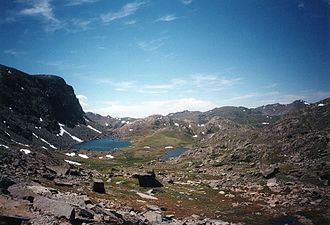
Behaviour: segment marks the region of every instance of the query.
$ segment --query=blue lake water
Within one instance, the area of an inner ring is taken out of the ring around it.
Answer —
[[[159,158],[159,160],[163,161],[168,160],[168,159],[173,157],[177,157],[182,154],[188,150],[188,148],[180,147],[178,147],[172,150],[167,151],[166,153]]]
[[[110,136],[111,137],[100,138],[102,139],[97,139],[80,143],[73,146],[73,148],[80,150],[85,149],[85,150],[104,151],[115,151],[121,148],[129,147],[130,143],[129,141],[120,139],[116,137]]]

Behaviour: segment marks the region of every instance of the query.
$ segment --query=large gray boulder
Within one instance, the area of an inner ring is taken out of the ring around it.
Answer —
[[[33,202],[33,206],[37,209],[42,210],[40,211],[46,212],[59,218],[63,217],[70,220],[74,220],[75,216],[75,211],[73,207],[66,203],[62,201],[59,201],[40,196],[36,196]]]

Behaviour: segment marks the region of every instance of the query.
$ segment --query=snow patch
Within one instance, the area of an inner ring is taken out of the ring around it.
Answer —
[[[102,155],[101,157],[97,157],[100,159],[103,159]]]
[[[179,127],[179,124],[177,123],[173,124],[178,127]]]
[[[47,150],[49,150],[44,146],[43,146],[40,148]]]
[[[192,127],[190,123],[189,126],[190,129]]]
[[[43,122],[43,119],[41,118],[38,119],[40,120],[38,121]]]
[[[36,134],[32,133],[33,135],[34,136],[39,139],[43,142],[50,146],[51,148],[56,149],[58,148],[53,145],[49,143],[49,142],[42,138],[37,136]]]
[[[20,151],[25,153],[26,154],[30,154],[31,152],[31,150],[27,149],[20,149]]]
[[[73,165],[78,165],[78,166],[82,164],[80,163],[68,160],[63,160],[66,162]]]
[[[29,145],[18,142],[14,140],[10,140],[13,142],[19,145],[27,147],[31,147]]]
[[[317,105],[320,107],[322,107],[326,105],[322,103],[321,103]]]
[[[102,132],[98,130],[90,125],[87,125],[87,127],[96,132],[101,134]]]
[[[7,149],[10,148],[8,146],[1,144],[0,143],[0,147],[3,147]]]
[[[197,135],[192,136],[195,138],[196,138],[199,136]]]
[[[110,155],[106,155],[107,158],[113,159],[115,157],[113,156],[109,154]]]
[[[150,146],[144,146],[144,149],[150,149]]]
[[[105,123],[105,126],[109,126],[109,124],[107,123]]]
[[[68,134],[72,139],[78,142],[82,142],[84,141],[79,138],[73,135],[72,135],[63,128],[64,126],[64,125],[59,123],[60,128],[60,132],[59,135],[62,136],[63,136],[64,133]]]
[[[269,125],[269,123],[268,122],[264,122],[261,124],[265,125]]]
[[[74,152],[70,152],[72,153],[65,153],[66,156],[73,157],[76,155]]]
[[[173,149],[173,146],[166,146],[165,149]]]
[[[134,131],[132,130],[134,129],[129,129],[130,132]]]
[[[8,69],[8,74],[12,74],[13,73],[9,70]]]
[[[83,154],[78,154],[78,156],[82,158],[87,159],[89,158],[87,155]]]

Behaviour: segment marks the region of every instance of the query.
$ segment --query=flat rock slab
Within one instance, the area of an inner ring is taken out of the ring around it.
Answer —
[[[141,198],[153,200],[157,200],[159,199],[153,196],[138,192],[135,193],[141,197]]]
[[[62,164],[64,165],[56,166],[52,166],[50,165],[45,167],[49,170],[55,173],[56,173],[57,176],[63,176],[67,174],[70,168],[70,166],[66,164]]]
[[[34,217],[33,216],[33,215],[29,210],[27,203],[23,201],[19,200],[14,200],[9,198],[5,196],[0,195],[0,222],[3,221],[13,221],[13,223],[16,221],[27,221]]]
[[[65,180],[55,179],[54,182],[56,186],[60,186],[73,187],[73,183]]]
[[[75,211],[73,207],[66,203],[62,201],[59,201],[40,196],[38,196],[34,199],[33,206],[36,208],[42,211],[42,212],[46,212],[59,218],[64,217],[71,220],[75,218]]]

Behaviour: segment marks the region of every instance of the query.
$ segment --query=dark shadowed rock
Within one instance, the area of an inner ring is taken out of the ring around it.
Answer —
[[[94,179],[93,182],[93,191],[100,193],[105,193],[104,182],[100,179]]]
[[[38,196],[34,199],[33,206],[37,209],[38,209],[44,212],[46,212],[59,218],[63,217],[67,219],[71,220],[75,218],[75,211],[73,207],[66,203],[62,201],[59,201],[51,199],[44,197]]]
[[[163,185],[158,181],[154,172],[150,173],[142,175],[138,175],[139,186],[142,187],[163,187]]]

